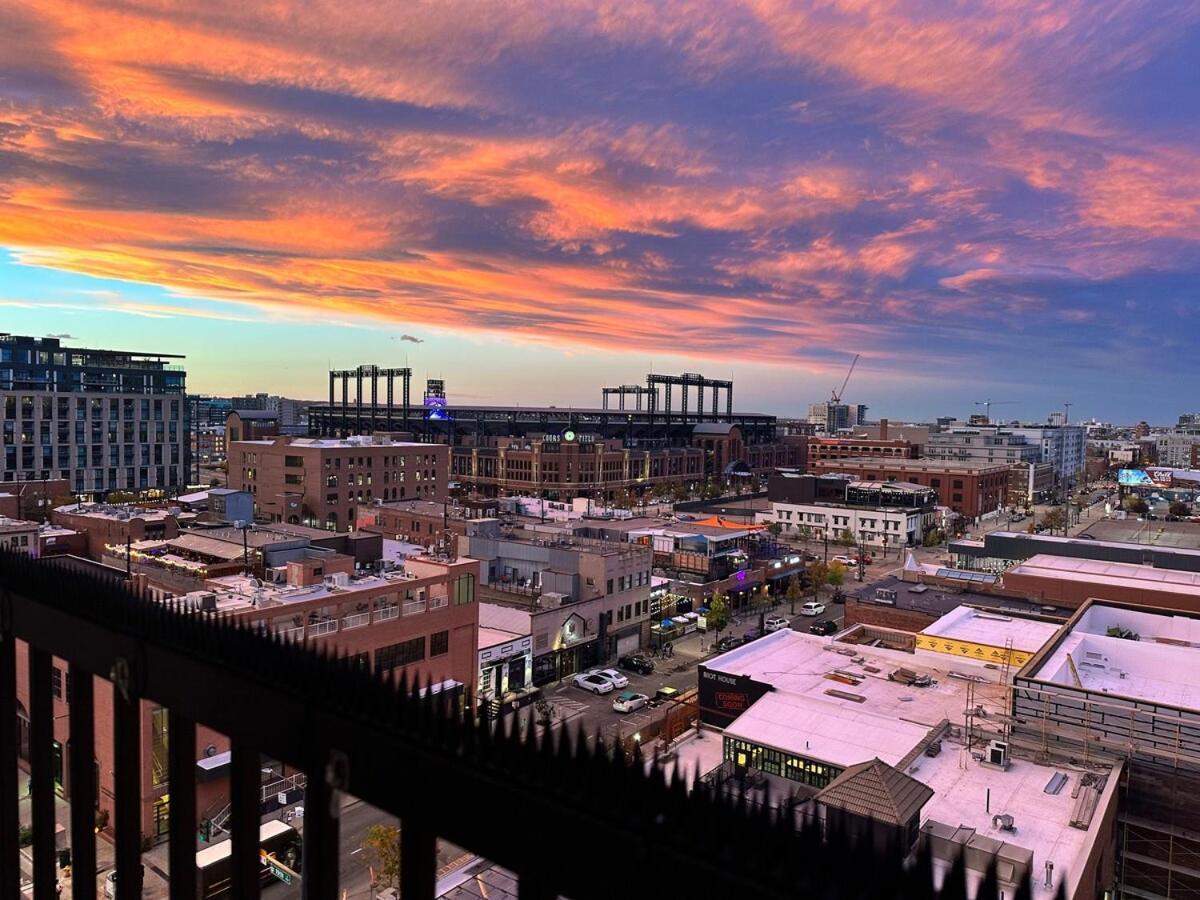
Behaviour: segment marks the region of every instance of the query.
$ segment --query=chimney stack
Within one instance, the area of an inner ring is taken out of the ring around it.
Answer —
[[[879,421],[879,440],[884,441],[888,439],[888,427],[889,423],[887,418],[881,418]]]

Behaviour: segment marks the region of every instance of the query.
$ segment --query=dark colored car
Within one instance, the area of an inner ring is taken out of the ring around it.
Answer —
[[[838,625],[834,621],[826,619],[814,623],[809,629],[812,634],[824,636],[832,635],[838,631]]]
[[[743,639],[735,635],[729,635],[720,639],[715,645],[714,649],[718,652],[724,653],[743,645]]]
[[[648,657],[641,654],[632,654],[626,656],[620,657],[618,661],[618,667],[625,670],[635,672],[642,675],[647,675],[653,672],[655,667],[653,661]]]
[[[744,635],[744,642],[748,643],[763,637],[764,633],[761,629],[755,627],[746,631]]]

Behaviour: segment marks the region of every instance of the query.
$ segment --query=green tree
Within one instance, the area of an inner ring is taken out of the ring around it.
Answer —
[[[810,584],[810,589],[814,597],[819,596],[820,589],[828,582],[830,568],[823,561],[818,561],[813,563],[809,570]]]
[[[1144,498],[1131,494],[1124,499],[1123,504],[1126,511],[1139,515],[1143,515],[1149,511],[1149,507]]]
[[[836,562],[828,566],[828,571],[826,575],[826,583],[835,588],[839,588],[844,584],[846,572],[845,566],[840,563]]]
[[[1191,515],[1191,507],[1187,503],[1177,500],[1171,502],[1168,509],[1169,515],[1180,517],[1186,517]]]
[[[853,534],[849,529],[845,529],[840,534],[838,539],[840,544],[847,546],[854,546],[856,542]]]
[[[396,887],[400,873],[400,829],[396,826],[380,824],[370,827],[363,838],[362,848],[370,860],[376,886]]]
[[[790,613],[795,616],[796,610],[796,602],[802,598],[803,592],[798,575],[793,575],[789,580],[785,595],[790,605]]]
[[[1041,516],[1040,524],[1051,533],[1057,530],[1061,530],[1065,533],[1067,522],[1066,513],[1064,507],[1053,507]]]
[[[800,535],[806,551],[808,544],[812,537],[812,532],[811,527],[807,525],[800,526]]]
[[[708,602],[709,611],[706,616],[707,628],[716,632],[718,639],[722,630],[729,625],[730,617],[730,611],[727,598],[722,592],[716,592]]]

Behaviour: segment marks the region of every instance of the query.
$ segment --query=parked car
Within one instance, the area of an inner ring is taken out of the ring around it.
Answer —
[[[790,627],[790,623],[786,617],[779,615],[774,615],[766,617],[764,625],[765,631],[769,633],[781,630],[785,630]]]
[[[746,631],[743,636],[743,642],[747,643],[762,637],[764,636],[764,632],[756,627]]]
[[[668,686],[657,689],[654,699],[656,703],[661,703],[666,701],[670,701],[678,699],[681,693],[678,689]]]
[[[835,555],[830,561],[832,563],[836,563],[848,567],[856,566],[856,560],[848,555]]]
[[[816,622],[811,625],[809,630],[813,634],[824,636],[832,635],[839,630],[837,623],[832,620],[825,619]]]
[[[609,668],[594,670],[591,672],[610,681],[616,689],[623,689],[629,686],[629,680],[625,675],[615,669]]]
[[[727,652],[741,646],[744,642],[742,638],[736,635],[727,635],[716,642],[714,649],[718,652],[722,653]]]
[[[617,664],[619,668],[635,672],[642,675],[647,675],[653,672],[655,667],[653,661],[648,657],[640,653],[636,653],[620,657]]]
[[[827,610],[824,604],[814,601],[809,601],[801,606],[800,611],[801,615],[814,617],[822,614]]]
[[[615,712],[620,713],[627,713],[635,711],[644,707],[649,703],[649,697],[641,693],[630,691],[622,691],[614,700],[612,705]]]
[[[574,685],[599,695],[605,694],[614,691],[614,684],[609,680],[597,674],[591,672],[578,674],[574,678]]]

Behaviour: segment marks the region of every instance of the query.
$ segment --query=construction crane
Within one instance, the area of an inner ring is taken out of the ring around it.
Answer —
[[[838,404],[842,402],[842,396],[850,378],[861,355],[856,353],[840,389],[835,391],[831,392],[831,403]]]
[[[997,401],[989,399],[981,401],[975,401],[975,406],[983,406],[985,409],[985,417],[990,425],[990,408],[994,405],[1006,405],[1016,403],[1019,401]]]

